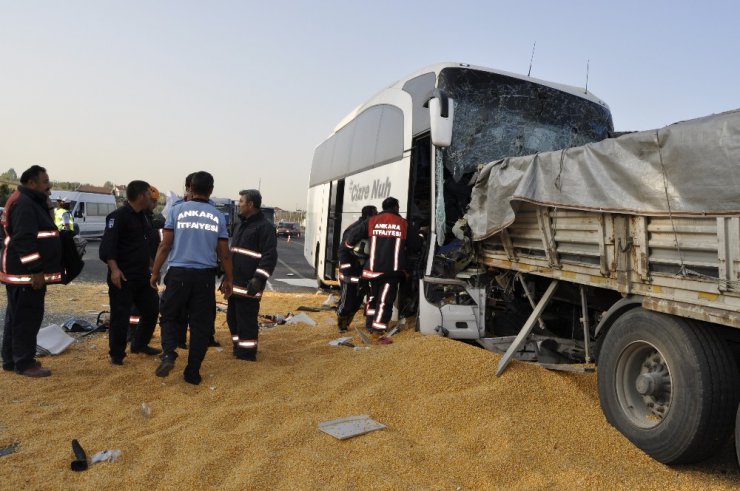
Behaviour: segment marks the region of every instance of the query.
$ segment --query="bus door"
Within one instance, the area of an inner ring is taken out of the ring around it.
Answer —
[[[342,228],[341,224],[343,205],[345,179],[341,179],[332,182],[329,197],[329,201],[326,232],[324,268],[324,278],[335,280],[338,263],[337,255],[339,246],[341,242],[341,232]]]
[[[432,154],[433,150],[430,133],[428,132],[414,138],[412,144],[410,172],[409,173],[407,218],[409,222],[414,224],[417,228],[430,227],[433,221],[432,212]],[[399,315],[404,318],[416,312],[418,305],[418,280],[422,278],[428,250],[428,245],[424,244],[420,250],[409,254],[408,258],[410,272],[412,276],[411,281],[402,282],[399,287],[399,305],[403,306]]]

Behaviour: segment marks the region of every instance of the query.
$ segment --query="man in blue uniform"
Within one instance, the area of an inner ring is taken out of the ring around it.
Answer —
[[[157,252],[150,283],[153,288],[157,288],[160,271],[166,259],[170,263],[164,283],[166,288],[162,296],[160,307],[163,355],[162,360],[155,373],[161,377],[167,376],[174,366],[177,357],[178,329],[184,314],[188,314],[191,333],[187,365],[184,371],[185,382],[197,385],[201,382],[200,367],[207,351],[209,340],[214,331],[216,305],[215,294],[215,281],[217,265],[217,258],[221,260],[224,272],[222,291],[227,299],[232,293],[232,263],[228,245],[228,236],[223,215],[208,201],[213,189],[214,182],[211,174],[201,171],[193,176],[191,184],[191,200],[177,204],[169,211],[163,231],[163,237]]]
[[[264,216],[260,210],[262,199],[259,190],[252,189],[240,191],[239,212],[240,221],[236,226],[233,236],[231,250],[233,254],[234,274],[233,294],[228,303],[227,320],[234,346],[234,354],[239,360],[256,361],[259,328],[257,319],[263,290],[277,263],[277,242],[275,228]]]

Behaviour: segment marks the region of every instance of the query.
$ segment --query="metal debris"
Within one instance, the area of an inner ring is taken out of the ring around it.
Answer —
[[[0,447],[0,457],[6,456],[12,454],[16,452],[20,446],[20,442],[16,442],[4,447]]]

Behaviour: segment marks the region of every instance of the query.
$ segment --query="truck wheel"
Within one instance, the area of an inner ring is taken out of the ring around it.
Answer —
[[[706,459],[720,449],[731,433],[738,402],[738,372],[731,350],[711,327],[697,324],[684,319],[636,308],[626,313],[616,320],[604,339],[598,365],[598,384],[601,407],[608,421],[638,447],[657,460],[666,464],[693,463]]]

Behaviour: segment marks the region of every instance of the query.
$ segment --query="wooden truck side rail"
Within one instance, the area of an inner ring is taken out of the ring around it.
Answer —
[[[740,328],[740,218],[735,216],[686,218],[655,217],[558,209],[523,202],[519,208],[515,222],[505,230],[476,244],[477,259],[482,265],[526,273],[588,286],[613,290],[625,295],[643,296],[644,309]]]

